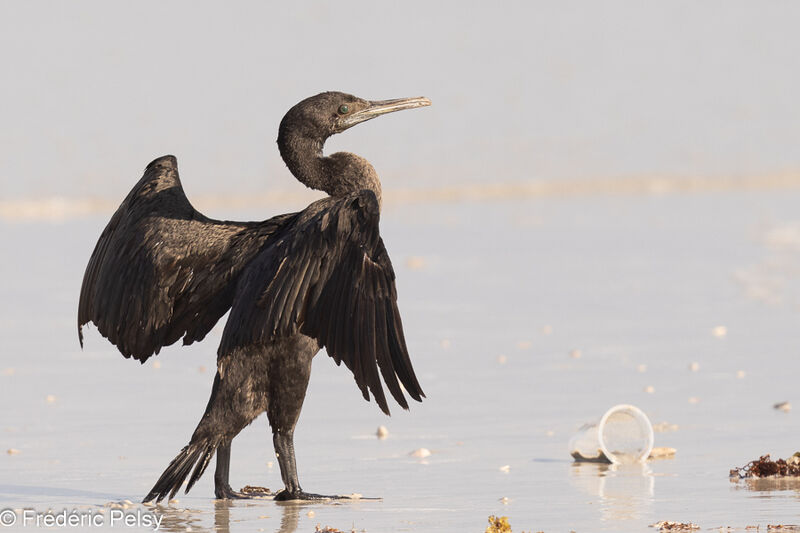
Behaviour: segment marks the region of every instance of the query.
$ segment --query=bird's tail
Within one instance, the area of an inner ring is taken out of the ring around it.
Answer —
[[[155,499],[157,503],[169,495],[169,499],[173,498],[180,488],[187,477],[191,473],[185,492],[187,493],[201,476],[207,467],[218,446],[219,442],[208,439],[198,439],[195,443],[193,438],[191,443],[182,449],[178,455],[174,458],[142,502],[145,503]]]

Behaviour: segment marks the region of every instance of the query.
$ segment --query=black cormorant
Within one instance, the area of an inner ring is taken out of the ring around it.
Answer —
[[[379,232],[381,189],[377,173],[365,159],[346,151],[323,156],[324,140],[359,123],[389,112],[431,105],[424,97],[371,102],[338,91],[312,96],[291,108],[280,123],[278,142],[282,158],[299,182],[330,195],[295,213],[277,216],[262,222],[213,221],[194,209],[184,194],[173,155],[154,160],[107,224],[88,263],[80,293],[78,331],[89,321],[127,357],[142,362],[182,338],[185,345],[202,339],[230,308],[218,352],[218,367],[208,405],[189,442],[172,461],[143,501],[174,496],[188,476],[187,492],[199,478],[216,452],[215,495],[219,498],[245,497],[229,486],[230,441],[259,415],[266,411],[285,489],[275,495],[278,500],[322,498],[301,490],[296,471],[293,435],[305,395],[313,357],[323,346],[337,364],[345,363],[366,400],[371,394],[384,413],[390,414],[380,375],[399,406],[409,408],[402,390],[419,402],[424,396],[408,355],[397,303],[393,269]]]

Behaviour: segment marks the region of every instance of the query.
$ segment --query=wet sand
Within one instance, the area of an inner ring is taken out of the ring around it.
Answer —
[[[269,500],[214,502],[210,472],[180,501],[158,510],[165,531],[313,531],[317,523],[347,531],[482,531],[490,514],[508,516],[514,531],[643,531],[657,521],[693,522],[704,528],[798,523],[800,487],[792,483],[730,482],[727,471],[765,453],[786,458],[800,447],[797,412],[772,409],[779,402],[799,403],[797,382],[800,311],[800,192],[788,189],[629,195],[599,194],[393,204],[388,199],[381,230],[397,271],[400,303],[412,358],[428,398],[407,413],[396,407],[390,419],[362,399],[349,373],[320,353],[295,438],[300,478],[306,491],[383,497],[381,501],[278,504]],[[92,329],[81,352],[75,329],[77,298],[85,263],[109,214],[104,212],[59,220],[0,220],[0,243],[5,259],[0,265],[0,402],[0,509],[103,509],[110,502],[141,499],[192,433],[210,392],[220,327],[198,346],[169,348],[145,365],[126,360]],[[635,468],[573,463],[566,448],[572,432],[616,403],[633,403],[670,431],[657,432],[655,446],[676,447],[677,455]],[[231,480],[236,488],[249,484],[281,488],[266,419],[261,417],[234,441]],[[264,218],[276,211],[252,209],[209,213],[230,218]],[[385,440],[374,436],[380,424],[389,428]],[[421,447],[431,451],[427,458],[409,455]],[[125,511],[149,510],[135,503]]]

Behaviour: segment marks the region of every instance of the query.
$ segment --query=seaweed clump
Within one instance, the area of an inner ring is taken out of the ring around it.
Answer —
[[[769,454],[762,456],[757,460],[752,461],[744,466],[739,468],[730,469],[730,477],[747,478],[760,478],[774,476],[795,476],[800,477],[800,452],[796,452],[793,456],[785,460],[779,459],[772,461]]]
[[[512,531],[507,516],[497,517],[491,515],[488,519],[489,523],[489,527],[486,528],[485,533],[512,533]]]

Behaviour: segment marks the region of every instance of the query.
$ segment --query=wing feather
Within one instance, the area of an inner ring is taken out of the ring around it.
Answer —
[[[226,325],[218,355],[223,356],[238,348],[253,344],[268,344],[279,338],[301,333],[316,339],[337,365],[343,362],[350,369],[359,388],[366,399],[371,395],[387,415],[389,410],[381,381],[385,382],[391,394],[402,408],[409,408],[402,389],[419,402],[424,394],[417,380],[409,357],[400,319],[392,265],[379,234],[379,205],[373,192],[365,190],[343,198],[327,198],[314,203],[286,226],[280,237],[265,247],[246,269],[237,286],[230,317]]]
[[[162,348],[182,338],[185,345],[202,339],[232,304],[236,280],[249,262],[293,215],[285,215],[262,222],[244,223],[212,220],[199,213],[191,206],[182,189],[174,156],[165,156],[149,163],[143,176],[119,207],[102,233],[86,268],[80,295],[78,311],[78,337],[83,344],[82,327],[90,322],[126,356],[143,362]]]

